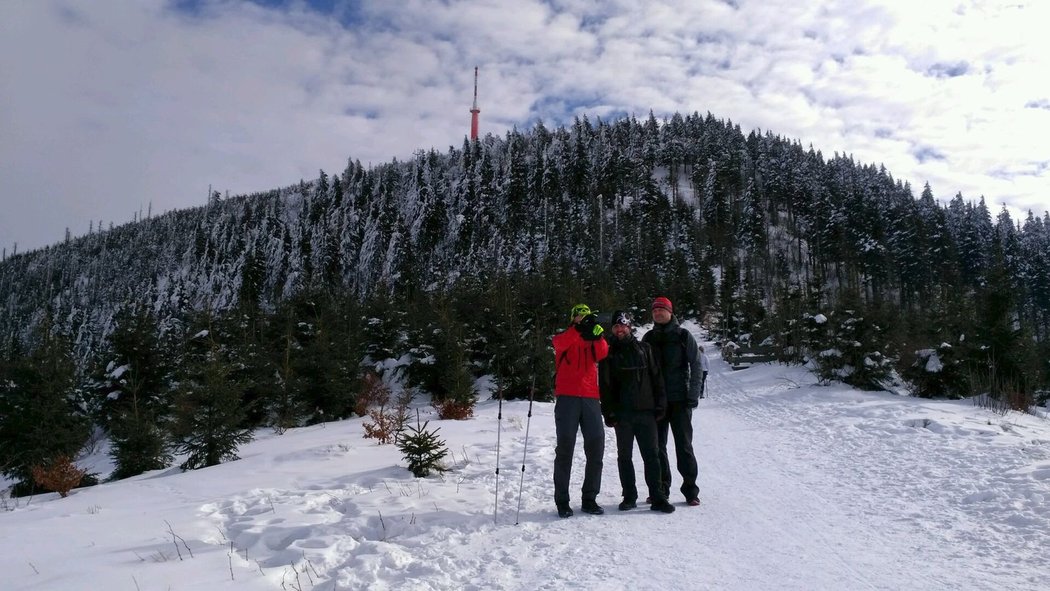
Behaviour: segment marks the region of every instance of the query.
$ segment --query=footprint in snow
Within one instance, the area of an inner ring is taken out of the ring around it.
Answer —
[[[992,500],[996,497],[996,493],[989,491],[984,491],[976,493],[964,497],[963,502],[968,504],[972,503],[985,502]]]

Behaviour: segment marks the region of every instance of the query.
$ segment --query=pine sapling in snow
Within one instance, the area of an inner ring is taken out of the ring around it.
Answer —
[[[448,453],[445,442],[437,437],[438,428],[427,430],[429,421],[420,424],[417,413],[417,424],[413,426],[409,425],[399,439],[397,445],[407,463],[408,469],[417,477],[425,477],[430,475],[432,471],[446,471],[445,467],[441,462]]]

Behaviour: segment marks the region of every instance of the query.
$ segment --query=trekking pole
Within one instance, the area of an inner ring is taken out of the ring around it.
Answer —
[[[517,512],[515,525],[520,524],[520,514],[522,497],[523,481],[525,473],[525,463],[526,459],[529,429],[531,423],[532,409],[535,386],[535,373],[533,377],[529,395],[529,403],[523,453],[522,465],[519,486]]]
[[[502,409],[502,386],[498,384],[497,389],[498,402],[497,433],[496,468],[495,469],[496,480],[495,489],[494,514],[494,523],[497,523],[498,513],[499,487],[500,461],[500,443],[501,431]]]

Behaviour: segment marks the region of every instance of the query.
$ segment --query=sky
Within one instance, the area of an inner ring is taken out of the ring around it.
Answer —
[[[176,467],[76,491],[64,500],[51,493],[27,499],[0,498],[0,567],[9,591],[91,591],[102,589],[197,591],[350,590],[661,590],[682,588],[725,591],[840,589],[844,590],[1027,591],[1050,588],[1045,549],[1050,547],[1050,425],[1045,414],[997,413],[964,401],[929,401],[887,392],[862,392],[842,385],[820,386],[803,367],[765,364],[734,372],[707,342],[711,365],[706,395],[693,415],[701,504],[691,508],[677,491],[681,481],[675,472],[671,485],[674,514],[616,510],[621,494],[612,429],[606,429],[600,502],[607,513],[557,518],[551,480],[555,434],[552,403],[518,402],[491,401],[492,380],[480,380],[481,399],[474,418],[464,421],[438,421],[424,398],[414,403],[450,451],[445,474],[415,479],[394,447],[363,438],[362,418],[288,430],[282,436],[266,430],[240,449],[240,460],[182,474]],[[583,466],[582,442],[578,440],[571,483],[572,506],[578,509]],[[110,469],[103,442],[80,465],[104,476]],[[642,463],[634,453],[634,473],[641,484]]]
[[[474,66],[478,67],[481,134],[568,124],[577,116],[606,119],[697,112],[801,141],[825,153],[851,153],[859,162],[884,164],[895,177],[910,182],[917,196],[926,181],[943,202],[960,193],[974,202],[983,195],[993,215],[1006,204],[1014,217],[1050,210],[1050,64],[1050,3],[991,0],[838,0],[673,0],[592,2],[588,0],[106,0],[8,0],[0,7],[0,247],[21,252],[87,233],[92,226],[126,223],[139,216],[205,204],[209,189],[236,194],[263,191],[342,171],[350,157],[365,164],[410,158],[416,150],[459,148],[469,132]]]

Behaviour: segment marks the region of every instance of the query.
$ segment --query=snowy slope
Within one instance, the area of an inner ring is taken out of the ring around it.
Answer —
[[[613,433],[607,429],[603,490],[599,498],[607,514],[557,519],[552,500],[553,404],[536,403],[529,423],[526,402],[504,403],[501,423],[493,400],[480,403],[477,418],[465,422],[433,421],[454,454],[454,469],[440,477],[414,479],[394,449],[363,439],[360,419],[290,431],[281,436],[265,433],[241,450],[242,460],[186,474],[173,470],[74,492],[69,498],[38,497],[0,514],[0,565],[5,589],[27,590],[518,589],[965,589],[1026,590],[1050,588],[1045,552],[1050,546],[1050,423],[1043,418],[1017,414],[1001,416],[963,402],[924,401],[882,393],[863,393],[841,386],[819,387],[803,369],[772,365],[732,372],[709,346],[712,370],[705,399],[694,416],[702,505],[693,509],[673,494],[678,510],[669,516],[641,509],[620,513]],[[580,442],[572,487],[576,506],[583,460]],[[498,508],[495,471],[497,428],[501,442]]]

